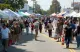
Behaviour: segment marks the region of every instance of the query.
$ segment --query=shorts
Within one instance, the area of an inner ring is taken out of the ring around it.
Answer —
[[[35,33],[38,34],[38,29],[35,29]]]
[[[8,39],[2,39],[2,45],[5,47],[9,46],[8,45]]]

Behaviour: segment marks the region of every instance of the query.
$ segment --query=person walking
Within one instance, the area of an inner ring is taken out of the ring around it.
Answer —
[[[38,32],[39,28],[39,24],[38,19],[35,19],[34,25],[35,33],[35,40],[37,40]]]
[[[47,27],[48,21],[46,19],[44,23],[45,25],[45,32],[47,32]]]
[[[76,36],[77,46],[78,49],[80,46],[80,22],[78,27],[77,28],[76,34],[77,32]]]
[[[31,24],[31,32],[33,35],[34,26],[33,21]]]
[[[71,44],[74,38],[74,32],[76,28],[75,23],[74,25],[74,21],[72,21],[71,20],[70,25],[72,28],[72,36],[70,42]]]
[[[1,30],[2,41],[3,49],[4,52],[7,52],[8,44],[10,33],[9,27],[8,29],[4,23]]]
[[[39,30],[41,34],[42,32],[42,21],[40,19],[39,24]]]
[[[65,31],[65,36],[66,48],[69,48],[70,41],[72,36],[72,28],[69,23],[68,23],[66,27],[65,28],[64,33]]]
[[[25,24],[26,28],[26,33],[28,36],[29,32],[29,22],[26,20]]]
[[[11,27],[11,31],[13,35],[12,38],[13,36],[12,40],[13,38],[13,45],[14,43],[17,44],[18,42],[20,37],[21,29],[18,23],[19,22],[14,22],[13,26]]]
[[[60,20],[58,20],[56,29],[57,39],[58,39],[57,42],[61,41],[60,36],[61,30],[60,26],[61,28],[60,24]]]
[[[51,21],[50,20],[47,26],[48,31],[49,35],[49,37],[52,37],[52,32],[53,26]]]

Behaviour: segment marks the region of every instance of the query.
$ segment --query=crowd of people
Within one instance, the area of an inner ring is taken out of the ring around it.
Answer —
[[[17,19],[11,20],[1,20],[0,23],[0,38],[2,42],[3,48],[4,48],[3,51],[7,52],[8,45],[9,46],[15,44],[17,44],[20,38],[20,35],[24,34],[22,32],[25,27],[26,31],[26,35],[29,35],[29,26],[31,29],[31,33],[32,35],[34,30],[35,32],[35,36],[34,34],[35,40],[37,40],[38,32],[42,33],[43,27],[44,25],[45,32],[48,32],[50,38],[52,38],[53,32],[51,31],[55,30],[55,34],[57,34],[53,37],[55,38],[59,41],[56,42],[60,42],[61,40],[62,43],[66,43],[66,48],[69,48],[69,44],[74,42],[73,41],[76,37],[77,47],[78,49],[80,46],[80,25],[79,20],[78,20],[74,18],[66,18],[66,19],[64,18],[50,17],[45,16],[47,17],[37,18],[31,18],[24,20],[26,19],[21,20],[23,19],[19,20],[15,20]]]

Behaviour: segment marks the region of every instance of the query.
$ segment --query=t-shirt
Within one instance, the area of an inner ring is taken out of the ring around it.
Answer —
[[[6,39],[10,37],[9,36],[10,30],[8,28],[4,29],[3,28],[1,29],[2,39]]]
[[[71,24],[72,29],[75,29],[76,28],[75,24]]]
[[[34,28],[37,29],[39,28],[39,22],[38,21],[34,23]]]
[[[66,32],[65,36],[67,37],[71,37],[72,35],[72,28],[70,27],[66,27],[65,30],[66,30],[65,34]]]
[[[26,27],[29,27],[29,23],[26,23]]]
[[[11,29],[12,30],[12,34],[16,34],[15,35],[20,33],[21,31],[21,30],[20,26],[14,27],[13,25]]]
[[[48,23],[48,30],[52,30],[53,26],[51,23]]]

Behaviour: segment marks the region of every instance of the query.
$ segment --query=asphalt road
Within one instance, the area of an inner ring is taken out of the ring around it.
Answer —
[[[20,39],[17,45],[13,45],[8,48],[8,52],[73,52],[73,51],[71,50],[75,48],[67,49],[66,50],[65,46],[63,46],[59,43],[58,43],[54,40],[52,40],[52,39],[48,37],[47,33],[44,32],[40,34],[40,32],[38,36],[38,41],[35,41],[34,38],[34,34],[31,34],[27,35],[24,30],[23,35],[20,36]],[[80,52],[80,50],[79,49],[75,49],[75,51],[74,52],[77,51],[75,52]],[[0,46],[0,51],[2,47],[3,46]],[[72,47],[75,47],[73,44]]]

